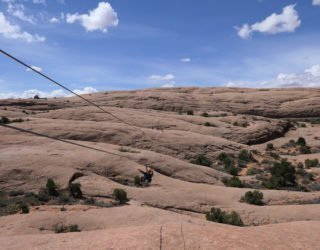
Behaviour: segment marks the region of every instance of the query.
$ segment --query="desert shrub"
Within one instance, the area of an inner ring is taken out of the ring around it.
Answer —
[[[125,204],[128,200],[126,191],[122,189],[114,189],[113,194],[114,199],[118,201],[121,204]]]
[[[249,175],[255,175],[259,173],[259,170],[255,168],[252,168],[248,169],[246,174]]]
[[[70,194],[73,198],[80,199],[83,197],[82,191],[81,188],[81,184],[79,183],[71,183],[69,186],[69,190]]]
[[[302,146],[306,146],[307,145],[306,142],[305,138],[301,137],[299,137],[296,143],[297,145]]]
[[[306,187],[302,185],[297,185],[296,190],[296,191],[305,192],[310,192],[310,190]]]
[[[67,226],[63,224],[56,224],[54,227],[55,234],[56,233],[62,233],[75,232],[79,232],[82,230],[80,230],[78,225],[77,224],[73,224],[69,226]]]
[[[138,175],[134,177],[134,185],[137,186],[141,186],[141,180],[140,175],[139,177]]]
[[[69,195],[65,193],[61,193],[59,196],[59,200],[58,198],[60,204],[65,204],[70,203],[70,199]]]
[[[295,169],[291,164],[291,163],[285,160],[283,160],[279,163],[278,162],[274,163],[274,166],[270,169],[271,175],[269,181],[264,185],[268,188],[274,189],[272,188],[286,187],[294,185],[296,180],[295,173],[296,173]]]
[[[240,199],[243,201],[250,204],[257,205],[263,205],[263,193],[259,191],[255,190],[256,191],[250,191],[246,192],[244,196]]]
[[[300,153],[303,154],[311,154],[311,150],[309,146],[305,145],[306,146],[301,146],[300,149]]]
[[[80,230],[78,225],[77,224],[74,224],[70,225],[70,232],[81,232],[81,230]]]
[[[239,160],[245,162],[250,162],[254,161],[254,159],[251,152],[247,150],[241,150],[238,156]]]
[[[240,168],[237,167],[232,164],[231,165],[225,166],[226,171],[230,174],[234,176],[237,176],[240,171]]]
[[[10,119],[4,116],[2,116],[0,120],[0,124],[9,124],[11,122]]]
[[[48,195],[53,196],[58,196],[59,193],[58,192],[57,188],[58,188],[55,182],[53,181],[55,180],[49,179],[48,178],[46,185],[46,190],[48,194]]]
[[[301,162],[299,162],[297,166],[298,168],[302,168],[303,169],[304,168],[304,164]]]
[[[35,95],[34,98],[35,99],[40,99],[39,95]]]
[[[47,189],[40,189],[38,193],[37,197],[39,201],[46,202],[50,200],[50,198],[46,190]]]
[[[18,213],[20,210],[21,209],[19,205],[15,204],[10,204],[6,206],[6,214],[9,214],[10,215]]]
[[[194,112],[192,110],[188,110],[190,111],[187,111],[187,115],[194,115]]]
[[[203,125],[205,126],[210,127],[216,127],[216,125],[209,122],[207,122]]]
[[[226,186],[230,187],[234,187],[243,188],[244,186],[244,185],[240,179],[238,177],[234,176],[230,178],[223,178],[222,181],[225,185]]]
[[[90,205],[95,205],[96,201],[94,198],[90,197],[91,198],[86,198],[84,201],[85,204]]]
[[[20,208],[23,214],[28,214],[29,212],[29,206],[26,204],[22,204],[21,203]]]
[[[239,124],[236,120],[233,124],[233,126],[239,126]]]
[[[191,160],[191,163],[198,165],[204,166],[211,167],[212,163],[210,159],[208,159],[205,155],[199,154],[201,155],[197,155],[195,159]]]
[[[280,158],[279,154],[278,154],[274,152],[271,152],[269,153],[271,157],[275,159],[279,159]]]
[[[201,116],[205,117],[209,117],[209,114],[205,112],[201,114],[203,115]]]
[[[9,195],[13,197],[20,196],[25,194],[24,191],[20,190],[12,190],[14,191],[10,191]]]
[[[221,152],[218,156],[218,160],[223,162],[225,159],[229,157],[225,152]]]
[[[305,163],[306,168],[317,167],[319,164],[319,160],[317,159],[307,159],[306,158]]]
[[[237,212],[233,211],[230,213],[223,211],[219,208],[211,208],[211,210],[210,211],[206,213],[206,219],[209,221],[211,221],[219,223],[228,224],[236,226],[244,226],[244,225],[240,216]]]
[[[268,143],[266,147],[266,151],[267,149],[269,151],[274,150],[274,145],[272,143]]]

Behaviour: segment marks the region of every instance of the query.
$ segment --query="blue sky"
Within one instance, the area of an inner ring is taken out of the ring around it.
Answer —
[[[303,86],[310,87],[320,87],[320,34],[319,30],[320,18],[320,0],[223,0],[157,0],[111,0],[107,1],[81,0],[0,0],[0,48],[5,50],[80,93],[108,90],[121,90],[156,87],[191,86],[279,87]],[[65,95],[57,87],[0,55],[0,98],[11,96],[18,97],[39,91],[43,95]]]

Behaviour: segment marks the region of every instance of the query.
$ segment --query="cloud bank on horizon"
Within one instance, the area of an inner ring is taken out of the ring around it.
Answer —
[[[252,1],[242,2],[235,0],[197,4],[191,0],[178,0],[174,6],[170,0],[153,3],[143,0],[139,4],[131,2],[107,1],[85,1],[81,3],[69,0],[0,0],[0,47],[31,64],[34,69],[40,72],[45,68],[47,73],[63,80],[66,85],[82,93],[93,93],[99,90],[132,89],[151,87],[200,86],[265,87],[320,87],[320,34],[316,24],[320,22],[320,0],[312,0],[297,2],[291,0],[275,3],[268,1]],[[0,98],[11,97],[29,97],[37,93],[45,97],[61,97],[67,94],[43,83],[43,80],[30,73],[24,74],[22,70],[9,63],[5,57],[0,57],[1,78],[0,85]],[[234,9],[230,10],[230,4],[235,5]],[[226,12],[229,18],[225,19]]]

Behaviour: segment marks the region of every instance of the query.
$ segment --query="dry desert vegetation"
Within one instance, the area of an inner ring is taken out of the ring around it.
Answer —
[[[51,99],[13,99],[0,101],[0,249],[320,249],[320,89],[250,89],[228,88],[171,88],[97,93],[84,96],[112,114],[107,114],[76,97]],[[138,169],[144,170],[147,165],[155,172],[151,185],[143,185],[140,181]]]

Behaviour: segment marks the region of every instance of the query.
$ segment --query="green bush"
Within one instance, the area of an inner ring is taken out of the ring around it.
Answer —
[[[245,162],[250,162],[254,161],[254,159],[251,152],[247,150],[241,150],[238,156],[239,160]]]
[[[23,214],[28,214],[29,212],[29,206],[26,204],[22,204],[21,203],[20,208]]]
[[[229,178],[223,178],[222,182],[226,185],[224,186],[233,187],[243,188],[244,186],[242,182],[238,177],[234,176],[228,179]]]
[[[13,197],[20,196],[25,194],[24,191],[20,190],[12,190],[14,191],[10,191],[9,195]]]
[[[70,230],[68,231],[73,232],[81,232],[81,230],[80,230],[78,225],[77,224],[74,224],[70,225]]]
[[[69,226],[65,226],[64,224],[58,224],[54,226],[54,229],[55,233],[62,233],[75,232],[79,232],[82,230],[80,230],[78,225],[77,224],[73,224]]]
[[[248,169],[246,174],[249,175],[255,175],[259,173],[259,170],[255,168],[252,168]]]
[[[226,167],[225,168],[228,173],[234,176],[237,176],[240,171],[240,168],[236,167],[232,164]]]
[[[209,114],[205,112],[201,114],[203,115],[201,116],[205,117],[209,117]]]
[[[71,196],[76,199],[81,199],[83,196],[81,189],[81,184],[79,183],[71,183],[69,186],[69,191]]]
[[[46,184],[46,188],[47,192],[50,196],[58,196],[59,194],[57,190],[57,186],[53,180],[52,179],[48,179]]]
[[[306,158],[305,163],[306,168],[317,167],[319,164],[319,160],[317,159],[307,159]]]
[[[21,209],[19,205],[15,204],[8,204],[10,205],[6,206],[6,214],[9,214],[10,215],[18,213],[20,210]]]
[[[244,226],[244,223],[243,223],[241,218],[237,212],[233,211],[230,213],[223,211],[219,208],[211,208],[211,210],[210,211],[206,213],[206,219],[209,221],[211,221],[219,223],[228,224],[236,226]]]
[[[246,192],[244,196],[241,199],[241,200],[246,202],[247,203],[255,205],[263,205],[263,193],[259,191],[255,190],[256,191],[250,191]]]
[[[216,125],[209,122],[206,122],[204,125],[204,126],[209,127],[216,127]]]
[[[187,115],[194,115],[194,112],[192,110],[188,110],[190,111],[187,111]]]
[[[265,186],[272,189],[274,188],[285,187],[291,186],[296,184],[295,179],[296,181],[295,173],[296,173],[295,169],[291,164],[291,163],[283,159],[280,163],[276,162],[273,166],[270,171],[271,172],[271,176],[269,180],[266,184]]]
[[[11,122],[10,119],[4,116],[2,116],[0,120],[0,124],[9,124]]]
[[[43,202],[47,202],[51,199],[50,198],[48,194],[46,189],[40,189],[40,190],[37,196],[38,200]]]
[[[126,191],[122,189],[114,189],[113,194],[113,196],[115,199],[116,200],[121,204],[125,204],[128,200]]]
[[[134,177],[134,185],[137,186],[141,186],[141,180],[140,175],[139,177],[138,175]]]
[[[302,146],[302,147],[307,145],[305,138],[301,137],[299,137],[296,143],[297,145]]]
[[[212,163],[211,160],[206,157],[207,156],[200,154],[202,155],[197,155],[195,159],[191,160],[190,162],[193,164],[204,166],[211,167]]]
[[[311,154],[311,150],[309,146],[305,145],[306,146],[301,146],[300,149],[300,153],[303,154]]]
[[[266,151],[267,149],[269,151],[274,150],[274,145],[272,143],[268,143],[266,147]]]

